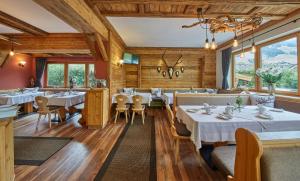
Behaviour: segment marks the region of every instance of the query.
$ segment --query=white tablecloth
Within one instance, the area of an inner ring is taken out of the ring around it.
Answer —
[[[283,112],[270,112],[268,107],[268,112],[273,116],[273,120],[267,120],[256,117],[257,113],[257,106],[247,106],[240,111],[242,112],[235,111],[232,119],[228,120],[224,120],[217,118],[217,115],[224,112],[226,106],[219,106],[215,109],[212,108],[213,114],[209,115],[205,114],[202,106],[179,106],[176,117],[188,126],[187,127],[192,133],[191,139],[194,143],[198,149],[201,148],[201,141],[207,142],[230,141],[235,141],[235,132],[237,128],[246,128],[252,131],[257,132],[287,131],[300,131],[300,114],[285,111]],[[190,113],[186,111],[188,109],[201,109],[195,113]]]
[[[31,92],[27,93],[17,93],[14,95],[7,95],[9,94],[4,95],[0,95],[0,105],[10,105],[21,104],[25,103],[32,102],[34,101],[36,96],[43,96],[44,94],[44,92],[38,92],[32,93],[34,92]]]
[[[143,99],[142,103],[144,104],[148,104],[150,107],[150,104],[152,100],[152,95],[149,93],[143,93],[137,92],[135,95],[139,95],[143,97]],[[128,103],[132,104],[133,103],[132,98],[134,95],[124,94],[122,95],[126,95],[128,98]],[[116,98],[117,95],[121,95],[119,94],[114,94],[112,97],[112,103],[117,103]]]
[[[74,105],[80,104],[80,103],[84,102],[85,98],[85,92],[75,92],[70,94],[69,92],[65,92],[64,95],[55,94],[46,96],[48,99],[48,105],[53,106],[61,106],[68,110],[68,108]]]
[[[168,104],[170,104],[168,105],[173,104],[173,93],[163,93],[162,96],[162,98],[166,105]]]

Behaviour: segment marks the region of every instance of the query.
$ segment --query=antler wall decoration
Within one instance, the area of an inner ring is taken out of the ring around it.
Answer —
[[[183,60],[182,59],[183,55],[181,53],[180,55],[176,61],[174,65],[170,66],[168,64],[165,58],[166,52],[166,50],[165,50],[162,56],[162,59],[164,63],[167,68],[167,71],[170,79],[172,79],[174,74],[174,72],[177,77],[179,76],[179,71],[174,68],[179,64],[182,63]],[[158,74],[159,73],[161,72],[161,67],[157,67]],[[184,67],[180,67],[181,74],[182,73],[184,72]],[[165,78],[166,75],[166,72],[164,71],[163,70],[162,74]]]

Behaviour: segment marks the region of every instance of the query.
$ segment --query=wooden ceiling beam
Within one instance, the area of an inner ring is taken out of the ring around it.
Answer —
[[[101,36],[100,36],[97,34],[95,35],[97,44],[100,52],[104,61],[109,61],[109,58],[108,53],[110,52],[108,52],[103,40],[102,40]]]
[[[34,36],[22,34],[23,35],[14,34],[14,40],[20,43],[22,45],[18,45],[14,46],[15,51],[21,53],[54,53],[58,52],[63,53],[90,53],[90,51],[85,39],[85,36],[82,34],[74,33],[68,34],[70,33],[59,33],[57,34],[50,34],[46,36]],[[10,43],[5,41],[1,41],[0,44],[0,49],[8,49],[12,48]],[[10,34],[5,34],[5,36],[9,37],[12,35]]]
[[[43,7],[63,20],[79,31],[83,33],[99,33],[102,37],[103,39],[107,41],[108,39],[108,35],[109,33],[107,28],[88,5],[84,0],[52,0],[48,1],[42,0],[34,0],[35,2]]]
[[[277,20],[266,22],[268,23],[263,24],[253,31],[254,32],[250,31],[246,32],[243,34],[243,37],[247,37],[253,34],[251,33],[255,33],[254,34],[262,31],[273,26],[274,26],[282,21],[283,21],[292,17],[298,14],[300,14],[300,9],[299,9],[297,10],[296,10],[288,15],[283,19],[281,21]],[[221,44],[217,47],[217,50],[221,49],[228,46],[232,45],[233,41],[233,39],[229,40]],[[241,34],[240,36],[239,34],[237,37],[238,40],[241,40],[242,38]]]
[[[175,13],[165,13],[159,12],[145,13],[141,14],[138,12],[134,12],[120,11],[116,12],[108,11],[101,11],[102,14],[106,16],[121,17],[148,17],[167,18],[197,18],[197,14],[193,14]],[[233,17],[248,17],[253,16],[248,14],[228,13],[217,13],[211,12],[208,14],[204,14],[204,17],[207,18],[214,18],[220,16],[230,15]],[[262,17],[266,19],[273,20],[278,20],[286,17],[286,15],[265,14],[261,14]]]
[[[248,0],[88,0],[92,3],[124,3],[129,4],[127,3],[134,4],[163,4],[184,5],[217,5],[215,4],[221,5],[230,4],[243,5],[264,6],[284,5],[291,6],[299,6],[300,4],[299,0]]]
[[[0,39],[8,42],[12,42],[17,45],[22,45],[11,38],[7,36],[1,35],[0,34]]]
[[[17,30],[22,32],[30,34],[36,36],[43,36],[48,35],[48,32],[45,31],[27,23],[10,15],[5,13],[1,11],[0,12],[0,24],[2,24]]]

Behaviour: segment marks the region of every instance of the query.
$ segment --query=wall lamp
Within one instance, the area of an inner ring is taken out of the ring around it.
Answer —
[[[24,61],[20,61],[18,64],[19,66],[23,68],[24,67],[25,67],[26,62]]]
[[[120,59],[122,60],[118,60],[120,61],[116,64],[121,67],[122,67],[124,63],[124,60]]]

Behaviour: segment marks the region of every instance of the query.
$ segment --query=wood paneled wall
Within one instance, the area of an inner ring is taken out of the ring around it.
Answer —
[[[126,64],[123,66],[125,66],[126,82],[126,87],[139,87],[138,83],[139,73],[139,65],[130,64]]]
[[[126,87],[125,70],[124,66],[119,65],[120,60],[123,58],[124,49],[123,45],[119,42],[117,38],[111,34],[110,35],[110,43],[109,41],[110,47],[110,64],[109,71],[110,77],[109,75],[110,81],[109,79],[110,89],[110,95],[111,95],[117,92],[117,90],[121,88]]]
[[[166,88],[189,87],[207,87],[214,88],[216,85],[216,62],[215,51],[206,50],[198,48],[167,48],[167,52],[165,58],[169,66],[174,65],[178,57],[182,54],[183,56],[182,58],[183,62],[176,67],[177,71],[182,65],[184,68],[184,73],[180,73],[179,77],[173,76],[173,80],[169,78],[168,74],[164,78],[161,71],[161,73],[157,73],[157,66],[161,66],[163,71],[167,71],[167,68],[161,58],[166,48],[129,48],[125,51],[135,54],[139,55],[140,59],[140,65],[125,65],[126,73],[126,87],[139,87],[144,88],[159,87]]]

